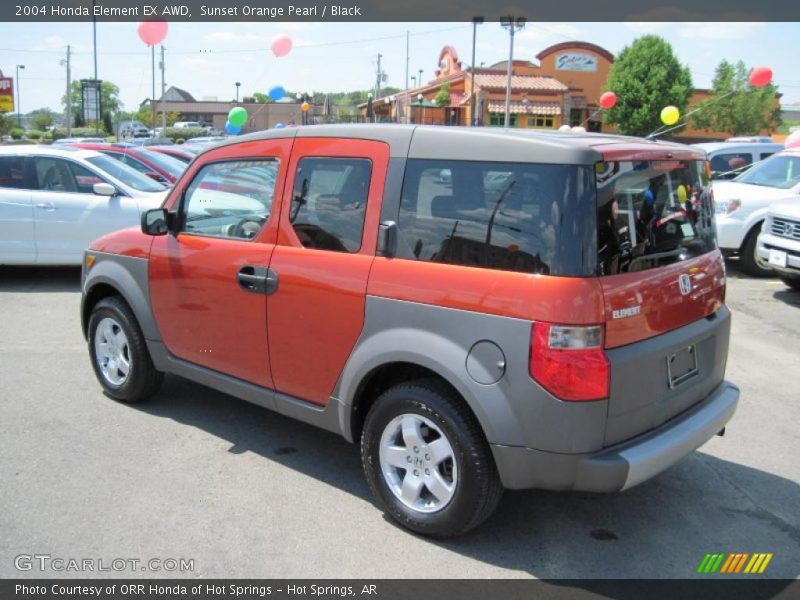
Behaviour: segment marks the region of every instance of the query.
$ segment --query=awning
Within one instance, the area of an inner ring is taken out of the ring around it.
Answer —
[[[560,103],[556,102],[510,102],[510,114],[527,114],[532,115],[555,116],[561,115],[562,111]],[[490,101],[488,107],[490,113],[505,113],[505,102]]]

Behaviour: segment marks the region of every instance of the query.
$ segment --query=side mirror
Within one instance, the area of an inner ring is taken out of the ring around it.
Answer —
[[[115,187],[109,183],[103,182],[93,184],[93,193],[97,195],[111,197],[117,195],[117,191]]]
[[[166,183],[167,181],[164,177],[157,173],[152,171],[149,171],[145,173],[146,176],[159,183]]]
[[[167,210],[162,208],[157,208],[148,210],[142,214],[141,223],[141,229],[144,234],[154,236],[166,235],[169,230],[169,215]]]

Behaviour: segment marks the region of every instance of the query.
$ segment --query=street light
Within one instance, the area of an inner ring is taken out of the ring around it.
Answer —
[[[410,78],[412,81],[414,89],[416,86],[417,88],[417,77],[412,75]]]
[[[371,123],[373,116],[373,95],[370,91],[367,95],[367,121]]]
[[[472,51],[471,74],[471,81],[470,108],[472,117],[471,121],[471,125],[474,126],[478,124],[478,120],[475,115],[476,105],[475,82],[475,61],[477,25],[484,23],[484,17],[477,17],[473,17],[473,38]]]
[[[17,97],[17,115],[18,127],[22,128],[21,123],[21,114],[20,91],[19,69],[25,70],[25,65],[16,65],[16,75]]]
[[[420,123],[424,125],[424,117],[425,119],[424,107],[423,100],[424,102],[424,97],[422,93],[419,93],[417,96],[418,105],[422,107],[421,115],[421,119]]]
[[[236,102],[238,105],[239,101],[239,90],[241,83],[237,81],[236,83],[235,81],[236,93]]]
[[[507,67],[507,83],[506,88],[505,111],[504,125],[507,129],[510,125],[510,109],[511,87],[513,57],[514,37],[516,31],[524,29],[526,18],[522,17],[517,17],[510,16],[501,18],[501,26],[508,30],[510,35],[510,44],[509,57]]]

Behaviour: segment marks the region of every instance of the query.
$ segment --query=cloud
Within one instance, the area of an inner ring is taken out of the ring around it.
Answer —
[[[578,39],[585,35],[584,30],[572,24],[566,23],[549,23],[546,25],[542,25],[535,23],[528,23],[525,29],[515,35],[517,39],[524,42],[532,42],[539,43],[550,42],[554,40],[566,41],[570,41]]]
[[[211,33],[203,37],[203,40],[208,43],[213,43],[222,44],[229,43],[254,42],[264,44],[270,43],[273,36],[261,35],[253,33],[238,33],[232,32],[220,31]]]

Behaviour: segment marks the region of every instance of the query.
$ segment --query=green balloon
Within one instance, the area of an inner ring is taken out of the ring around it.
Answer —
[[[228,121],[237,127],[242,127],[246,123],[248,116],[247,110],[242,107],[235,107],[230,110],[228,117]]]

